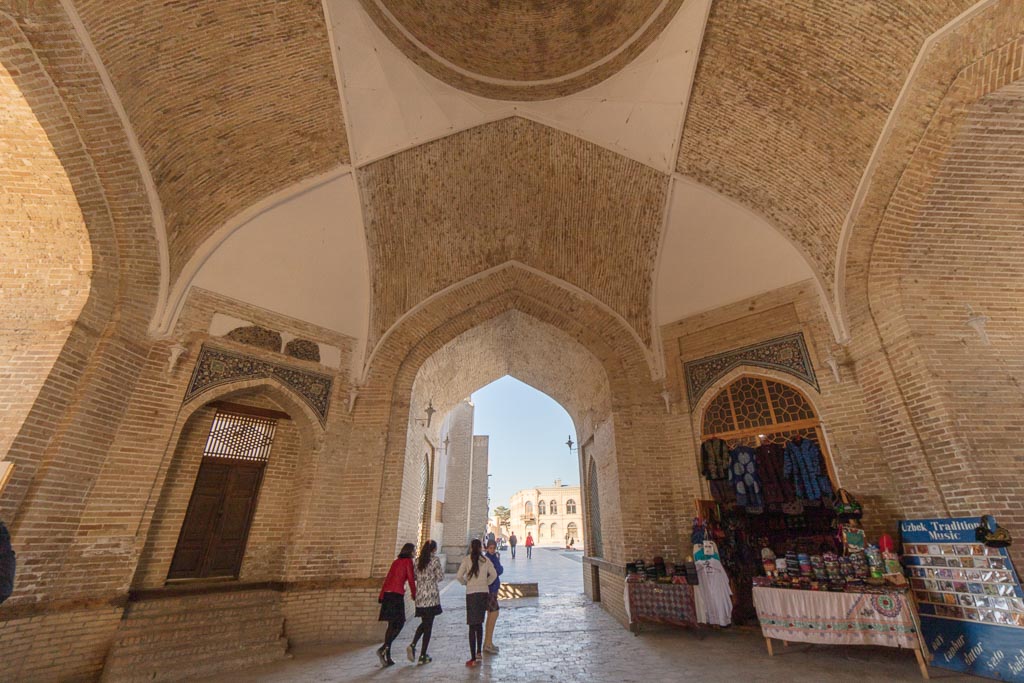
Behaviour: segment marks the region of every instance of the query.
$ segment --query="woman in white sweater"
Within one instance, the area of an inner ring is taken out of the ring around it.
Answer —
[[[456,574],[456,579],[466,587],[467,624],[469,625],[469,638],[471,658],[466,662],[466,666],[472,667],[482,660],[483,624],[486,614],[489,595],[489,586],[497,577],[496,569],[483,553],[480,539],[472,539],[469,555],[464,558]]]

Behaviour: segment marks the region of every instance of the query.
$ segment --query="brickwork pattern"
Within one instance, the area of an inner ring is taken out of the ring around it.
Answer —
[[[568,134],[519,118],[509,118],[465,131],[376,162],[358,171],[363,196],[373,297],[370,338],[371,346],[408,310],[444,288],[510,260],[522,262],[587,291],[628,320],[640,338],[650,343],[650,296],[654,258],[669,178],[654,170]]]
[[[558,0],[544,0],[503,5],[483,0],[429,2],[425,0],[361,0],[362,5],[378,27],[412,60],[433,76],[463,90],[490,98],[520,100],[553,99],[590,87],[620,70],[656,39],[684,1],[671,0],[663,4],[655,0],[634,0],[626,4],[613,0],[589,0],[568,5]],[[403,29],[421,44],[410,40]]]
[[[348,161],[348,148],[322,6],[317,0],[255,5],[244,0],[230,0],[216,3],[184,2],[111,3],[104,0],[82,0],[75,5],[124,105],[150,167],[166,217],[172,281],[203,240],[235,214],[285,186]],[[187,91],[189,107],[179,99]]]
[[[767,0],[723,0],[712,3],[679,152],[677,170],[736,199],[766,216],[808,256],[813,269],[831,290],[839,235],[863,172],[894,101],[925,38],[974,3],[970,0],[890,0],[868,3],[796,1],[781,4]]]

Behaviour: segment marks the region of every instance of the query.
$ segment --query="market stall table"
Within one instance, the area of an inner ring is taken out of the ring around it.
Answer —
[[[913,603],[903,592],[872,593],[816,591],[784,588],[753,587],[753,600],[767,645],[769,656],[773,655],[771,639],[818,644],[863,644],[912,649],[915,653],[922,676],[928,678],[927,667],[923,656],[919,624]]]
[[[653,581],[626,581],[627,603],[629,612],[630,628],[635,634],[639,632],[641,622],[658,623],[686,627],[696,627],[697,623],[693,587],[685,583],[660,583]]]

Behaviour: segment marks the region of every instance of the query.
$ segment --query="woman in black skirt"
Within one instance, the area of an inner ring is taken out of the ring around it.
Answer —
[[[381,605],[379,616],[379,620],[388,622],[384,643],[377,651],[381,666],[386,667],[394,664],[391,654],[391,646],[405,624],[405,605],[404,601],[405,583],[409,585],[411,596],[415,599],[417,592],[412,558],[416,547],[411,543],[405,543],[398,557],[392,564],[383,585],[378,601]]]
[[[421,621],[415,633],[413,641],[406,649],[407,655],[410,662],[416,661],[416,647],[422,637],[422,649],[418,660],[418,664],[426,664],[433,661],[427,653],[431,637],[433,622],[436,616],[442,613],[439,591],[439,583],[444,579],[444,573],[439,559],[436,555],[437,545],[434,540],[428,540],[421,549],[415,571],[417,590],[415,601],[416,615]]]
[[[459,582],[466,586],[467,623],[469,627],[470,658],[466,663],[467,668],[475,666],[482,660],[483,626],[489,598],[489,586],[497,577],[497,573],[493,565],[482,552],[481,540],[473,539],[471,543],[470,554],[466,556],[460,565],[456,577]]]

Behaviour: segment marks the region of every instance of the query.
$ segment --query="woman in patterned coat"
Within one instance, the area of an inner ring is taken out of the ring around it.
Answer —
[[[439,594],[439,583],[443,580],[444,572],[439,559],[436,555],[437,545],[435,540],[428,540],[422,548],[415,569],[415,576],[417,587],[417,594],[415,599],[416,615],[421,621],[415,633],[413,641],[406,649],[409,661],[415,661],[417,644],[422,636],[423,644],[418,663],[426,664],[432,661],[427,652],[431,636],[434,618],[442,612]]]

